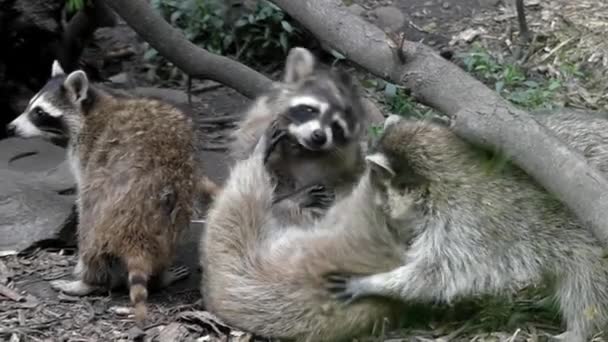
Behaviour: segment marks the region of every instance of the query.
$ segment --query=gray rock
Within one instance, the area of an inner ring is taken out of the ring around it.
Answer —
[[[358,16],[362,16],[366,10],[360,5],[358,4],[353,4],[347,7],[347,9],[353,14]]]
[[[74,195],[62,195],[61,192],[74,186],[74,180],[66,163],[64,150],[42,140],[10,138],[0,141],[0,254],[10,254],[22,251],[39,242],[64,238],[67,220],[71,215],[75,199]],[[22,157],[15,160],[16,156]]]
[[[392,31],[396,31],[402,28],[405,22],[405,19],[403,14],[399,8],[392,6],[387,6],[383,7],[378,7],[372,11],[372,16],[376,25],[383,29]]]

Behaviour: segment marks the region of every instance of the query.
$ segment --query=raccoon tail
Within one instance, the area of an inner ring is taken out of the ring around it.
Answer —
[[[127,260],[128,282],[130,299],[134,307],[136,324],[140,325],[143,324],[147,314],[146,301],[148,297],[148,291],[147,286],[150,272],[146,264],[141,262],[143,258],[133,258]]]

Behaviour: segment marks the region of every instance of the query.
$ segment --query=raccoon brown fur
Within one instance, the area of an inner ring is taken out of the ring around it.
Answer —
[[[67,76],[55,61],[51,79],[31,101],[26,110],[14,123],[15,134],[27,137],[37,135],[50,139],[60,136],[68,136],[68,156],[77,185],[79,223],[78,230],[78,248],[79,260],[74,272],[77,280],[58,280],[51,283],[53,288],[74,295],[85,295],[97,289],[122,285],[127,273],[131,301],[135,305],[137,322],[142,322],[145,317],[149,283],[157,283],[164,286],[186,275],[184,268],[170,270],[180,234],[190,223],[194,197],[197,188],[198,170],[195,164],[194,134],[192,120],[176,108],[160,101],[126,96],[114,96],[91,84],[83,71],[74,71]]]

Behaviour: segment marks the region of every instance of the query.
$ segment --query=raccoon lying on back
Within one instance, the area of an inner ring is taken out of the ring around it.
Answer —
[[[301,341],[334,341],[367,332],[376,323],[382,323],[383,317],[391,317],[396,312],[393,301],[370,298],[348,307],[331,298],[324,286],[324,274],[345,269],[358,274],[371,274],[392,269],[402,264],[402,252],[384,219],[382,208],[382,189],[375,186],[372,173],[364,173],[350,195],[338,200],[322,218],[299,225],[288,225],[274,214],[275,184],[264,164],[265,148],[273,148],[263,135],[257,148],[249,158],[237,162],[223,188],[216,198],[207,214],[206,232],[201,241],[201,265],[204,269],[201,291],[207,309],[231,325],[263,336]]]
[[[32,99],[25,111],[9,125],[8,130],[15,135],[23,137],[41,136],[48,139],[68,137],[68,156],[77,184],[79,224],[78,231],[79,260],[74,273],[78,280],[58,280],[51,283],[52,287],[72,295],[85,295],[105,286],[114,287],[123,284],[127,272],[131,301],[135,304],[137,322],[144,320],[148,282],[156,277],[159,286],[165,286],[187,275],[188,271],[184,268],[170,269],[180,232],[189,225],[195,190],[195,171],[192,121],[186,115],[169,105],[155,100],[113,96],[90,83],[84,71],[75,71],[66,76],[59,63],[54,62],[51,80]]]
[[[407,300],[450,301],[461,297],[509,292],[539,283],[547,278],[555,280],[555,294],[567,327],[566,341],[580,342],[606,327],[608,322],[608,262],[603,256],[602,247],[588,228],[580,224],[571,211],[513,164],[503,171],[489,171],[486,156],[459,138],[446,126],[425,122],[398,120],[386,129],[370,157],[384,170],[384,186],[388,189],[387,212],[393,225],[403,230],[410,230],[413,237],[411,245],[405,252],[403,265],[388,272],[380,271],[370,276],[351,276],[346,272],[329,276],[329,288],[340,298],[356,303],[352,300],[374,296]],[[571,113],[561,113],[556,115],[537,117],[540,121],[572,147],[580,151],[592,165],[603,171],[608,170],[608,120],[602,118]]]
[[[278,199],[290,198],[299,203],[307,196],[301,193],[308,191],[320,196],[319,183],[341,196],[351,190],[363,170],[362,139],[369,119],[362,107],[357,90],[348,74],[338,70],[326,70],[318,66],[311,52],[303,48],[293,48],[287,58],[283,82],[274,84],[272,89],[265,94],[257,98],[245,114],[243,120],[233,134],[231,153],[236,160],[242,160],[248,157],[263,134],[271,127],[270,134],[275,136],[273,143],[277,144],[276,151],[268,164],[271,171],[278,178]],[[295,193],[303,196],[297,197],[290,196]]]

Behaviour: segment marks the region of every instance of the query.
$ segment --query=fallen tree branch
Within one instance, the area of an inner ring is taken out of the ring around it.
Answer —
[[[127,1],[117,0],[104,0],[129,26],[163,56],[190,76],[200,78],[213,80],[232,88],[250,98],[257,96],[260,92],[268,88],[271,81],[260,73],[248,67],[229,58],[211,53],[194,45],[178,30],[174,28],[168,23],[155,11],[151,8],[147,1],[141,0],[131,0]]]
[[[210,79],[232,88],[247,97],[252,98],[267,90],[272,81],[267,77],[240,63],[226,57],[213,54],[189,42],[181,32],[170,25],[143,0],[132,0],[123,2],[119,0],[103,0],[112,8],[145,40],[161,54],[179,68],[191,76]],[[364,107],[368,112],[372,123],[379,123],[383,118],[382,113],[370,99],[362,99]]]
[[[568,147],[542,126],[528,113],[513,106],[497,94],[453,64],[442,58],[431,49],[421,44],[406,41],[403,47],[407,62],[402,63],[391,45],[391,39],[377,27],[358,16],[351,13],[340,0],[271,0],[298,21],[322,41],[365,69],[380,77],[405,86],[411,90],[416,99],[450,116],[455,133],[468,141],[502,151],[511,157],[513,161],[573,210],[580,220],[591,228],[594,234],[604,243],[608,244],[608,182],[600,172],[589,165],[582,156]]]

